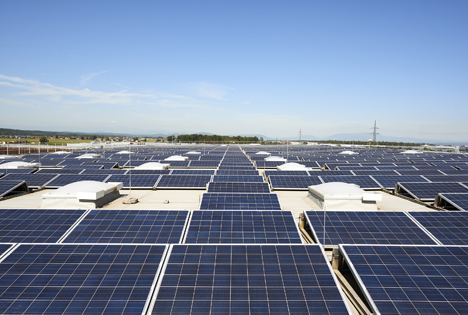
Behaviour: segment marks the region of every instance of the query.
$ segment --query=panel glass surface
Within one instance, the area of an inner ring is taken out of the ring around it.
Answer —
[[[208,186],[207,192],[212,193],[270,193],[270,189],[268,183],[234,183],[214,182],[210,182]]]
[[[200,210],[281,210],[278,198],[276,194],[259,194],[237,193],[204,193],[201,201]]]
[[[0,183],[3,180],[19,180],[23,181],[24,179],[28,185],[28,187],[41,187],[45,185],[57,176],[57,174],[8,174],[6,175],[0,179]]]
[[[410,214],[441,242],[443,245],[468,245],[468,212],[462,211],[461,212],[457,211],[450,212],[442,211],[440,212],[436,211],[430,212],[410,212]]]
[[[212,175],[161,175],[161,178],[157,185],[158,188],[206,188],[206,184],[211,180]]]
[[[314,185],[318,185],[323,183],[318,176],[286,176],[272,175],[268,178],[273,189],[279,190],[284,189],[303,190],[307,190],[309,186]]]

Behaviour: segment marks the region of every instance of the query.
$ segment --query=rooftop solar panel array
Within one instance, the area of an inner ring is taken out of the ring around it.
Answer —
[[[319,246],[315,245],[174,245],[159,288],[153,310],[153,314],[309,314],[350,314],[349,310],[343,301],[343,297],[322,250]]]
[[[383,188],[390,189],[394,189],[397,183],[402,182],[429,182],[425,178],[419,175],[400,175],[392,176],[372,175],[372,178]]]
[[[468,212],[463,211],[461,212],[442,212],[432,211],[430,212],[410,212],[410,215],[413,217],[426,229],[444,245],[468,245]]]
[[[270,175],[269,180],[272,189],[277,190],[307,190],[309,186],[314,185],[322,184],[323,183],[318,176],[290,176]]]
[[[75,245],[49,244],[33,245],[23,244],[4,259],[0,265],[0,313],[5,314],[142,314],[145,310],[146,303],[152,287],[154,279],[158,272],[166,245]]]
[[[18,180],[23,181],[24,179],[28,185],[28,187],[41,187],[45,186],[51,181],[59,175],[55,174],[8,174],[1,178],[0,179],[0,183],[4,180]]]
[[[269,193],[270,191],[268,183],[236,183],[212,182],[208,184],[207,192],[212,193]]]
[[[445,204],[449,204],[452,207],[456,209],[464,211],[468,211],[468,193],[446,193],[444,194],[439,194],[436,198],[437,207],[438,206],[440,206],[440,201],[444,201]],[[437,199],[439,199],[439,203],[438,201]]]
[[[204,193],[200,205],[200,210],[281,210],[278,198],[276,194],[265,194],[257,193],[259,194],[245,193]]]
[[[182,232],[187,219],[188,211],[144,210],[92,210],[71,232],[63,242],[68,243],[156,243],[162,244],[179,243],[181,240]]]
[[[98,175],[94,174],[84,175],[79,175],[60,174],[51,181],[47,183],[46,187],[49,188],[55,188],[64,186],[75,182],[82,181],[93,181],[104,182],[110,175],[104,174],[106,175]],[[119,175],[115,175],[113,176],[117,176]]]
[[[155,187],[156,183],[160,177],[160,175],[135,175],[112,175],[107,178],[106,182],[122,182],[124,188],[151,188]]]
[[[180,188],[205,189],[207,183],[211,181],[212,175],[162,175],[159,181],[157,184],[157,188]]]
[[[24,185],[26,181],[22,180],[10,180],[6,179],[8,180],[0,180],[0,199],[1,199],[10,193],[18,189],[19,187]]]
[[[223,244],[263,244],[272,243],[276,244],[287,243],[302,243],[295,221],[291,212],[281,211],[210,211],[206,210],[193,212],[186,238],[184,244],[206,244],[210,243]]]
[[[221,175],[214,175],[212,181],[215,182],[262,182],[264,181],[263,177],[259,175],[257,176],[250,176],[252,175],[246,176],[241,176]]]
[[[353,244],[421,244],[436,245],[437,243],[403,212],[377,211],[306,211],[306,217],[316,240],[324,245]],[[325,240],[324,237],[324,226],[325,228]]]
[[[372,177],[364,175],[348,176],[323,176],[321,175],[320,177],[324,183],[333,182],[341,182],[359,185],[360,188],[365,189],[378,189],[382,188],[380,186]]]
[[[85,210],[62,210],[30,209],[0,209],[0,242],[25,243],[50,243],[57,242],[67,231],[85,212]]]
[[[426,183],[418,182],[420,183],[408,182],[400,182],[396,185],[395,189],[397,193],[404,195],[408,194],[409,195],[416,199],[425,200],[434,200],[436,196],[440,193],[468,193],[468,188],[460,183],[441,182],[437,183],[431,182]]]
[[[422,246],[346,245],[342,245],[342,250],[345,254],[347,261],[372,304],[374,309],[374,313],[381,314],[464,314],[468,308],[468,284],[466,280],[468,273],[468,247]]]

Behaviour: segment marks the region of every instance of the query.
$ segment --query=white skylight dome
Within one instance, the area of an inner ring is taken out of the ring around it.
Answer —
[[[119,182],[114,182],[104,183],[96,181],[79,181],[64,186],[50,192],[44,193],[42,196],[42,204],[41,208],[46,209],[94,209],[102,206],[121,196],[120,195],[119,190],[123,188],[123,183]]]
[[[308,168],[304,165],[298,163],[290,162],[292,163],[287,163],[277,166],[277,169],[280,170],[301,170],[303,171],[311,169],[312,168]]]
[[[147,170],[159,170],[168,169],[170,165],[171,164],[165,164],[157,162],[149,162],[140,165],[134,168],[140,170],[140,169]]]
[[[406,150],[402,152],[399,153],[404,154],[419,154],[424,153],[423,151],[413,150]]]
[[[264,151],[260,151],[254,154],[258,155],[271,155],[271,153]]]
[[[382,195],[367,192],[360,188],[358,185],[340,182],[331,182],[323,184],[310,186],[308,187],[309,191],[308,197],[321,209],[332,210],[378,210],[376,202],[382,200]]]
[[[195,151],[190,151],[185,154],[189,155],[201,155],[201,152]]]
[[[0,164],[0,168],[5,169],[12,169],[31,168],[36,168],[40,166],[40,164],[38,163],[31,163],[20,161],[15,161],[11,162],[7,162],[2,164]]]
[[[55,151],[57,152],[52,152],[48,154],[54,154],[61,155],[70,154],[70,152],[66,151]]]
[[[288,161],[284,158],[279,156],[270,156],[263,159],[266,161]]]
[[[80,156],[76,157],[76,159],[93,159],[102,158],[102,155],[97,153],[87,153],[85,154],[84,154]]]
[[[184,161],[188,160],[188,157],[186,157],[178,155],[173,155],[175,156],[171,156],[163,160],[168,161]]]
[[[347,150],[343,151],[337,154],[346,155],[355,155],[360,153],[358,153],[350,150]]]
[[[0,155],[0,160],[11,159],[19,158],[17,156],[11,155]]]
[[[131,154],[136,153],[131,151],[126,150],[122,150],[122,151],[117,152],[114,154]]]

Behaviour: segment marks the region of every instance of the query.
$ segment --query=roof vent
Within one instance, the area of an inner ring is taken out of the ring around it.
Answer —
[[[134,169],[139,170],[159,170],[168,169],[170,165],[171,164],[165,164],[157,162],[148,162],[134,168]]]
[[[186,157],[178,155],[173,155],[175,156],[171,156],[163,160],[168,161],[184,161],[188,160],[188,157]]]
[[[40,164],[38,163],[31,163],[20,161],[15,161],[13,162],[7,162],[0,165],[0,168],[5,169],[13,169],[32,168],[36,168],[40,166]]]
[[[308,168],[304,165],[297,163],[290,162],[292,163],[287,163],[277,166],[277,169],[280,170],[296,170],[305,171],[310,169],[312,168]]]
[[[94,181],[79,181],[67,185],[42,195],[42,203],[41,208],[46,209],[95,209],[104,205],[120,197],[119,190],[123,188],[123,183],[119,182],[113,183],[105,183]]]
[[[335,210],[348,210],[352,211],[357,210],[366,210],[373,211],[378,210],[376,202],[382,200],[382,195],[367,192],[357,186],[357,185],[339,182],[332,182],[323,184],[310,186],[308,196],[320,209]]]

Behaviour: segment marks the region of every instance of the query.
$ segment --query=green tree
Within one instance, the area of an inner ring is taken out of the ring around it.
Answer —
[[[39,142],[42,143],[47,143],[48,141],[47,137],[45,136],[43,136],[39,138]]]

